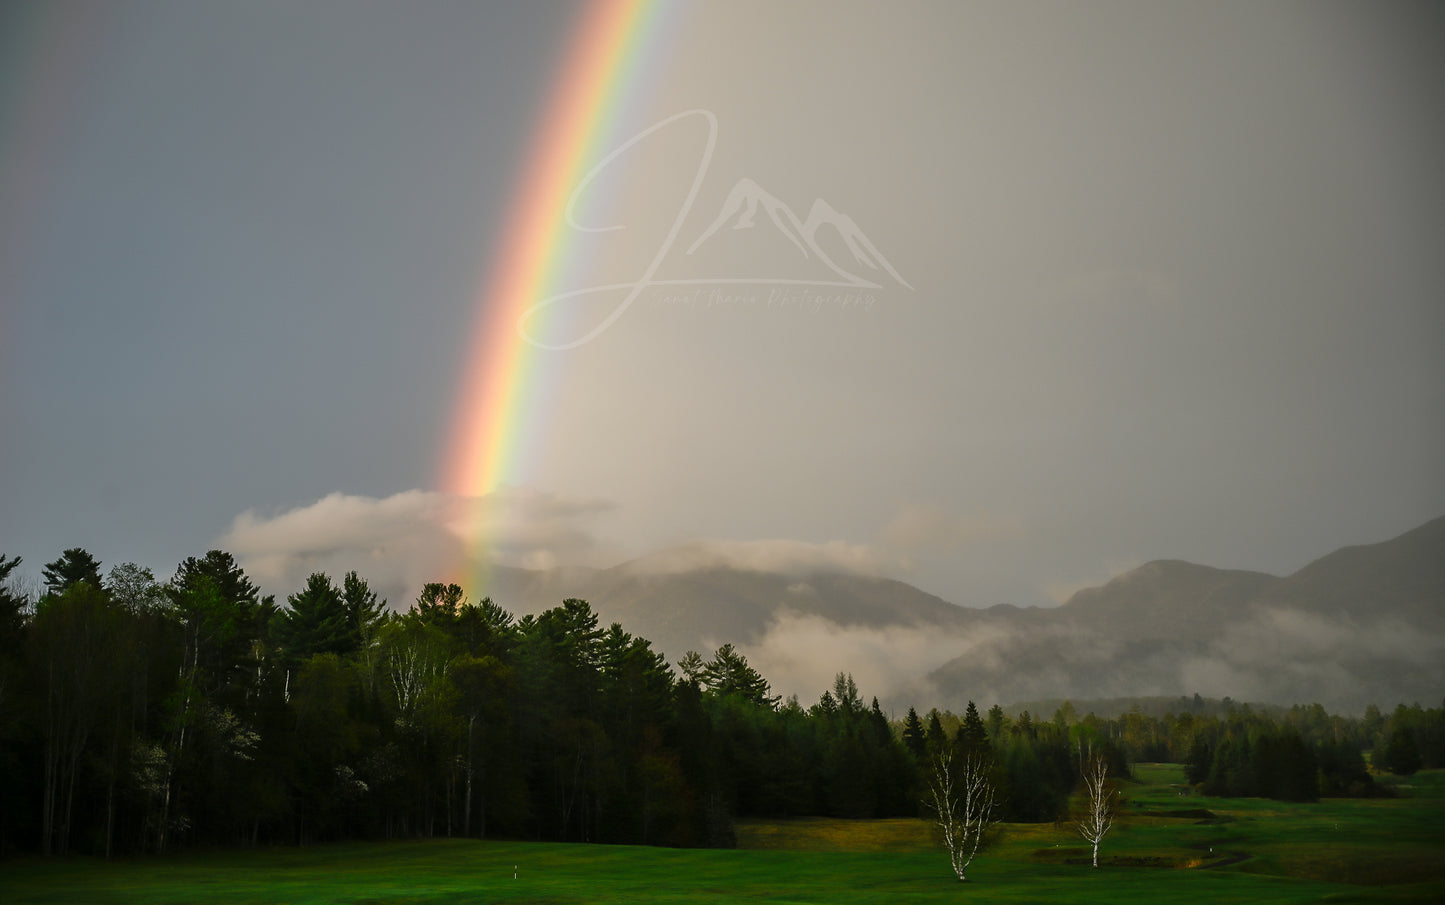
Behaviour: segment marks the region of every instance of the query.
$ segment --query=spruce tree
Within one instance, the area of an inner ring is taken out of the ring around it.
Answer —
[[[986,729],[973,701],[969,701],[967,707],[965,715],[956,735],[956,739],[962,751],[966,753],[987,753],[991,750]]]
[[[917,758],[921,759],[926,755],[927,742],[924,728],[921,720],[914,707],[910,707],[904,722],[902,737],[903,742],[910,752]]]

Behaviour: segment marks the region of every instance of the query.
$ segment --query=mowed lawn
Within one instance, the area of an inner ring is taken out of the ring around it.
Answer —
[[[0,903],[295,903],[580,903],[603,902],[710,903],[988,902],[992,903],[1445,902],[1445,774],[1437,770],[1410,778],[1399,799],[1294,805],[1260,800],[1181,797],[1179,767],[1143,764],[1137,772],[1142,782],[1125,785],[1129,811],[1103,844],[1104,867],[1088,868],[1087,850],[1068,825],[1006,826],[998,843],[974,862],[967,885],[954,880],[924,821],[865,821],[811,820],[741,823],[738,851],[684,851],[633,847],[442,840],[334,845],[238,852],[198,852],[109,863],[87,858],[0,861]]]

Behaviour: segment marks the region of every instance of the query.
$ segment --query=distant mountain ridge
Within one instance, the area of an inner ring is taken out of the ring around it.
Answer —
[[[692,553],[647,557],[608,569],[543,572],[496,569],[489,595],[515,613],[538,612],[568,596],[586,598],[604,619],[650,640],[675,663],[687,649],[708,652],[725,642],[778,659],[780,643],[798,647],[794,659],[838,655],[840,662],[818,664],[818,674],[909,675],[913,681],[876,691],[892,705],[962,708],[967,701],[1007,704],[1030,700],[1194,695],[1285,704],[1317,702],[1336,710],[1359,712],[1369,703],[1434,702],[1445,696],[1445,517],[1388,541],[1336,550],[1286,577],[1165,560],[1149,562],[1096,587],[1080,590],[1059,608],[962,608],[900,581],[838,571],[781,572],[723,566]],[[783,625],[807,627],[812,634],[773,635]],[[826,646],[842,635],[851,644]],[[822,693],[824,683],[799,695]]]
[[[620,622],[626,630],[648,639],[674,662],[690,649],[707,652],[728,641],[745,647],[758,643],[782,614],[815,617],[845,627],[923,626],[961,630],[981,618],[983,612],[958,607],[905,583],[890,579],[841,573],[817,572],[801,576],[712,565],[675,572],[649,573],[628,563],[610,569],[575,571],[568,574],[511,569],[494,570],[491,596],[504,606],[519,613],[538,612],[569,596],[587,599],[606,622]]]
[[[1047,619],[1047,631],[1009,634],[982,657],[975,652],[946,663],[913,688],[916,693],[930,690],[949,703],[972,697],[1006,702],[1055,698],[1203,695],[1284,704],[1318,702],[1334,709],[1358,712],[1371,702],[1386,706],[1405,701],[1437,701],[1445,695],[1445,518],[1439,518],[1389,541],[1340,549],[1281,579],[1263,573],[1221,570],[1173,560],[1149,562],[1098,587],[1079,591]],[[1008,669],[996,668],[994,660],[1007,661]]]

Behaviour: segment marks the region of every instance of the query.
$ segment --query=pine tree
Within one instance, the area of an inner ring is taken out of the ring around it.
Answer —
[[[57,560],[45,565],[43,573],[47,590],[54,594],[61,594],[77,582],[84,581],[98,591],[104,589],[99,569],[100,563],[88,552],[81,547],[67,549]]]
[[[426,623],[444,628],[448,627],[457,617],[466,600],[465,593],[461,587],[454,583],[448,584],[433,582],[424,585],[422,593],[417,597],[413,612],[417,613]]]
[[[948,741],[942,725],[939,711],[935,708],[930,711],[930,716],[925,736],[926,746],[929,752],[937,752],[941,750],[947,745]]]
[[[202,558],[189,557],[181,563],[167,589],[172,611],[183,627],[185,638],[185,669],[204,675],[208,694],[218,692],[226,685],[239,694],[254,680],[258,654],[258,640],[264,637],[267,626],[275,610],[273,597],[261,598],[257,589],[228,552],[212,549]]]
[[[986,729],[973,701],[969,701],[967,707],[965,715],[957,733],[956,738],[962,752],[967,753],[987,753],[991,750]]]
[[[736,695],[759,706],[773,708],[781,698],[769,695],[770,685],[760,674],[749,665],[745,657],[730,643],[726,643],[717,650],[712,660],[704,667],[701,675],[703,684],[719,696]]]
[[[921,759],[925,756],[927,748],[927,741],[923,725],[915,708],[910,707],[904,722],[902,734],[902,739],[905,745],[915,758]]]
[[[1000,705],[995,704],[989,709],[986,725],[990,741],[996,745],[1001,742],[1009,728],[1010,721]]]
[[[289,608],[279,613],[275,625],[275,632],[291,662],[300,662],[317,654],[346,652],[352,645],[352,630],[347,609],[341,593],[324,573],[316,572],[309,577],[305,589],[288,597]]]
[[[378,594],[371,590],[367,582],[353,570],[345,575],[340,593],[343,610],[345,610],[348,636],[347,651],[358,651],[373,638],[379,625],[387,617],[387,600],[378,600]]]
[[[28,602],[27,597],[13,590],[10,583],[10,575],[22,560],[18,555],[7,560],[4,555],[0,553],[0,651],[10,652],[19,650],[18,636],[25,620],[25,612]]]

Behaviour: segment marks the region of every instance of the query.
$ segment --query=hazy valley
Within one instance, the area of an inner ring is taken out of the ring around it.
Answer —
[[[724,642],[736,643],[778,691],[810,702],[838,671],[852,672],[862,687],[895,707],[922,705],[961,709],[967,700],[1006,704],[1024,700],[1197,694],[1274,703],[1318,702],[1332,709],[1359,713],[1368,703],[1433,702],[1445,692],[1445,521],[1443,517],[1388,541],[1337,550],[1284,577],[1167,560],[1149,562],[1094,588],[1083,589],[1058,608],[961,607],[900,581],[839,572],[797,574],[730,567],[700,557],[660,554],[601,570],[534,571],[499,568],[490,581],[492,599],[518,614],[541,611],[567,597],[586,598],[602,616],[649,640],[674,662],[690,649],[708,653]]]

